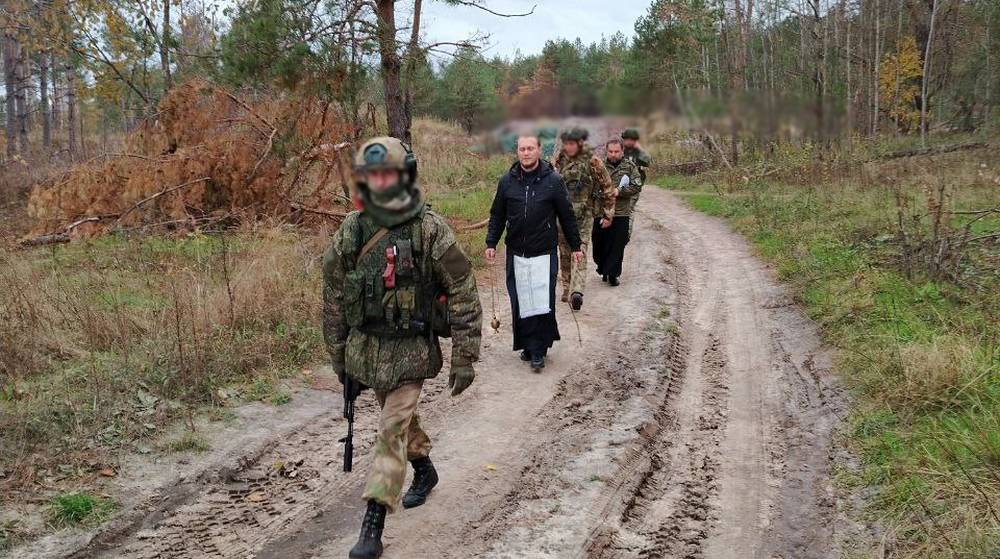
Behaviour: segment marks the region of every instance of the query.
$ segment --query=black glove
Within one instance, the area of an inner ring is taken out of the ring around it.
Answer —
[[[460,394],[470,386],[473,382],[475,377],[475,373],[471,364],[462,364],[458,365],[452,364],[449,378],[449,387],[453,388],[452,392],[452,396],[456,396]]]
[[[367,386],[361,383],[352,377],[348,376],[345,371],[341,370],[337,372],[338,379],[345,388],[345,397],[351,400],[356,399],[362,392],[368,388]],[[352,392],[349,395],[346,391],[349,386]]]
[[[348,376],[343,364],[334,361],[333,365],[333,369],[337,374],[337,378],[346,390],[349,383],[352,390],[350,394],[344,393],[344,396],[349,400],[353,400],[359,396],[366,390],[369,388],[353,377]],[[346,382],[350,379],[350,383]]]

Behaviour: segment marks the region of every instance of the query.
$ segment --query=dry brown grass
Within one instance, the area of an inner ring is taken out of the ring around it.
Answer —
[[[329,236],[325,233],[302,235],[276,227],[218,236],[192,236],[175,239],[110,237],[51,248],[0,254],[0,380],[0,476],[7,489],[27,488],[68,463],[84,475],[107,463],[115,452],[132,450],[138,442],[152,437],[171,421],[203,406],[225,404],[217,389],[247,383],[259,375],[287,375],[323,357],[319,321],[319,260]]]
[[[414,121],[413,130],[414,141],[413,148],[419,163],[421,185],[431,196],[442,195],[456,191],[471,191],[485,189],[494,190],[497,182],[513,161],[513,155],[484,155],[473,151],[477,139],[466,134],[458,125],[425,118],[419,118]]]
[[[918,410],[923,409],[943,409],[951,405],[956,397],[960,397],[964,384],[976,381],[978,364],[968,340],[946,336],[926,342],[906,344],[890,350],[896,354],[884,357],[879,360],[890,365],[886,373],[884,403],[893,408]]]

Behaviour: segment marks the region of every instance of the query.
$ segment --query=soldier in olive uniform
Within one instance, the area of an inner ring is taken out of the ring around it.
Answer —
[[[613,139],[606,143],[607,156],[605,164],[617,189],[614,218],[611,227],[594,232],[594,258],[603,280],[613,286],[618,286],[622,269],[625,248],[630,239],[631,210],[634,206],[633,199],[640,194],[643,184],[643,180],[638,166],[624,157],[623,142],[617,139]]]
[[[613,219],[616,190],[601,160],[585,144],[586,130],[573,128],[561,134],[562,148],[553,162],[553,166],[561,175],[566,186],[583,242],[582,252],[586,253],[588,241],[597,215],[599,227],[610,227]],[[584,289],[586,281],[586,261],[572,262],[570,246],[560,231],[560,268],[564,287],[562,301],[570,301],[573,309],[578,310],[582,307]]]
[[[475,376],[472,364],[479,358],[481,331],[481,307],[471,266],[446,221],[428,209],[415,182],[417,174],[416,158],[400,140],[384,136],[366,142],[356,154],[357,188],[363,209],[348,215],[334,236],[324,259],[324,336],[334,369],[343,383],[347,374],[363,387],[371,387],[382,408],[372,467],[363,496],[368,503],[359,539],[348,556],[357,559],[378,558],[382,552],[381,538],[386,514],[399,508],[408,459],[415,470],[412,485],[400,503],[406,508],[422,505],[439,478],[429,458],[431,441],[421,427],[416,409],[423,381],[436,376],[443,366],[438,336],[453,337],[449,384],[455,397],[471,385]]]
[[[637,128],[626,128],[621,135],[624,146],[624,157],[632,162],[638,167],[643,184],[647,181],[646,169],[652,164],[651,156],[639,146],[640,133]],[[631,215],[636,207],[639,200],[639,194],[632,196],[629,211]],[[634,227],[634,219],[630,219],[629,228],[630,235]]]

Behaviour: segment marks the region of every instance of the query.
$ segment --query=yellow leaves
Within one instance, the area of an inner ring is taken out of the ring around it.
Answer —
[[[898,126],[904,130],[910,130],[919,126],[920,116],[919,100],[923,65],[914,36],[908,36],[901,39],[896,52],[887,53],[881,64],[879,78],[879,94],[886,101],[883,105],[886,114],[896,122]]]

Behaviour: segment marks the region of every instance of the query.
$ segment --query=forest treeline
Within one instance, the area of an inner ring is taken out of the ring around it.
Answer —
[[[5,157],[77,159],[116,149],[115,141],[158,113],[159,100],[177,83],[195,76],[253,95],[318,95],[336,104],[358,132],[384,111],[388,131],[408,138],[413,115],[429,115],[458,122],[470,130],[491,126],[507,118],[610,112],[630,113],[667,108],[748,143],[779,138],[831,141],[851,135],[910,134],[976,130],[994,125],[1000,92],[1000,4],[992,0],[785,0],[769,3],[746,0],[655,0],[635,25],[635,37],[621,35],[550,40],[542,52],[508,58],[484,56],[479,48],[490,38],[476,37],[454,43],[436,43],[419,26],[424,0],[240,0],[7,0],[2,3]],[[487,1],[429,0],[450,3],[456,9],[490,9]],[[529,18],[523,14],[498,14],[494,17]],[[740,142],[729,142],[735,158]]]

